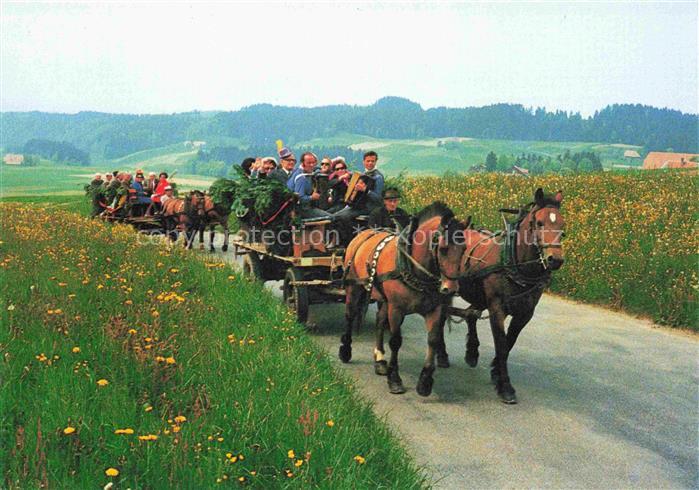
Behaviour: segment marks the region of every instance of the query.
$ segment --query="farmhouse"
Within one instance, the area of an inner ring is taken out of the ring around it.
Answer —
[[[649,152],[643,163],[643,169],[673,169],[696,168],[699,166],[696,162],[691,161],[692,158],[698,158],[699,154],[678,153],[662,152]]]
[[[24,156],[21,154],[15,154],[7,153],[3,158],[3,162],[8,165],[21,165],[24,161]]]

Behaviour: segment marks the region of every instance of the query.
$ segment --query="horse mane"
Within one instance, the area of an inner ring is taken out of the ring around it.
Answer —
[[[414,219],[417,225],[418,226],[428,220],[438,216],[440,217],[449,219],[455,216],[453,212],[444,202],[436,201],[424,208],[415,215]]]
[[[412,253],[413,236],[421,224],[435,217],[440,217],[444,219],[450,220],[454,218],[454,213],[446,204],[440,201],[435,201],[414,215],[409,226],[407,237],[408,252]]]

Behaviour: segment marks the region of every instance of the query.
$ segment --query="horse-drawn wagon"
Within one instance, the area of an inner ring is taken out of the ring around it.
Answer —
[[[345,293],[342,283],[344,249],[338,248],[330,249],[328,245],[328,232],[329,219],[302,223],[292,226],[288,233],[283,233],[280,237],[289,237],[288,243],[278,236],[275,241],[264,240],[265,234],[261,232],[262,238],[244,229],[232,240],[235,256],[242,256],[242,272],[249,278],[263,282],[273,280],[283,280],[282,290],[284,302],[295,314],[298,321],[302,323],[307,322],[309,305],[344,301]]]

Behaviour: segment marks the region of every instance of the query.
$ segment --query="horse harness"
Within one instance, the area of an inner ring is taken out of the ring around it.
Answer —
[[[407,237],[410,230],[408,226],[398,233],[394,230],[386,229],[374,230],[368,239],[382,232],[388,233],[375,247],[367,264],[369,275],[366,279],[348,279],[346,275],[354,261],[354,257],[348,262],[343,279],[344,284],[351,282],[362,284],[368,294],[376,286],[378,291],[383,295],[381,284],[389,280],[399,280],[414,291],[426,294],[433,294],[437,292],[440,283],[440,279],[414,259],[408,250],[409,243]],[[378,263],[381,253],[392,240],[397,240],[396,246],[397,252],[395,268],[389,272],[382,274],[376,275]],[[439,264],[436,248],[432,247],[433,251],[433,260]],[[359,246],[355,252],[359,250]]]
[[[499,263],[485,267],[472,273],[465,272],[462,277],[471,280],[480,280],[493,273],[504,272],[505,277],[514,284],[525,290],[512,296],[509,299],[516,299],[535,291],[544,289],[550,282],[550,272],[543,257],[542,252],[547,248],[561,248],[560,244],[535,245],[539,253],[539,258],[523,262],[517,262],[517,239],[520,225],[529,214],[521,210],[517,210],[518,216],[514,221],[506,221],[504,230],[487,238],[503,235],[505,242],[501,249]],[[543,267],[543,271],[540,275],[534,276],[526,275],[522,270],[522,266],[538,263]],[[483,239],[473,246],[466,257],[466,262],[470,259],[475,248],[483,242]],[[502,212],[513,212],[513,210],[505,210],[501,209]],[[545,206],[539,209],[548,208],[553,206]],[[535,223],[532,219],[532,228]]]

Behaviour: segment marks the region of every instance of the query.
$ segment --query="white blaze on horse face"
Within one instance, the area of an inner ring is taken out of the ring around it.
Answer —
[[[551,212],[549,215],[550,219],[552,223],[555,223],[557,218],[555,213]]]
[[[374,351],[374,360],[378,362],[379,361],[384,361],[385,359],[384,353],[375,348]]]

